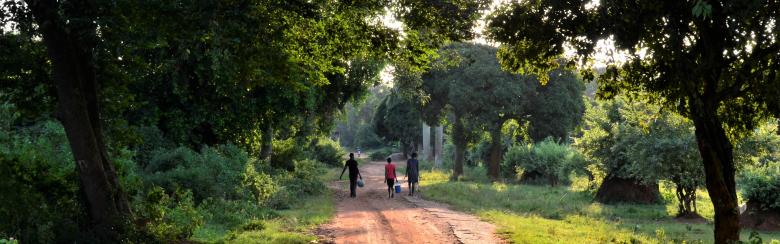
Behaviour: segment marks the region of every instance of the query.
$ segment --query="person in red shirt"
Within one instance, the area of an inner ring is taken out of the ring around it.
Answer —
[[[387,158],[387,163],[385,167],[385,182],[387,183],[388,189],[388,197],[393,199],[394,195],[394,189],[393,189],[396,178],[396,169],[395,165],[391,162],[391,158]]]

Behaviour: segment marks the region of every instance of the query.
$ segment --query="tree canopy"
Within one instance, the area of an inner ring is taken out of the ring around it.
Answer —
[[[487,1],[300,1],[248,0],[208,2],[200,1],[122,1],[56,0],[26,1],[2,1],[0,20],[3,50],[19,51],[19,55],[2,55],[2,62],[2,79],[10,79],[12,84],[3,83],[2,90],[23,108],[43,114],[51,114],[62,122],[75,159],[90,221],[85,230],[99,240],[114,242],[126,231],[124,222],[132,215],[126,195],[117,179],[116,170],[107,149],[138,144],[132,136],[138,127],[157,127],[173,143],[198,149],[202,145],[236,143],[253,150],[259,138],[272,141],[275,135],[294,136],[303,142],[318,130],[328,127],[330,120],[346,103],[364,95],[385,63],[391,61],[426,71],[430,53],[445,41],[472,37],[472,24],[487,5]],[[387,14],[392,14],[403,23],[402,32],[385,26],[380,19]],[[42,103],[24,103],[25,95],[32,91]]]
[[[530,133],[535,140],[541,140],[547,137],[564,138],[578,125],[584,111],[582,93],[584,86],[571,70],[559,69],[551,72],[552,79],[547,85],[541,85],[533,75],[516,75],[502,70],[496,55],[497,49],[487,45],[463,43],[453,43],[439,50],[440,56],[434,63],[432,70],[422,75],[422,89],[428,98],[423,105],[423,117],[435,125],[447,111],[455,116],[453,126],[463,127],[462,133],[453,133],[460,136],[454,138],[457,147],[460,143],[462,151],[469,138],[467,131],[477,130],[490,131],[492,140],[489,159],[489,175],[495,178],[499,177],[500,163],[504,149],[501,140],[501,128],[507,120],[512,119],[523,122],[530,122]],[[456,168],[462,167],[462,159],[456,158]]]
[[[504,4],[494,13],[488,25],[490,37],[503,44],[499,54],[503,66],[514,71],[542,73],[559,65],[555,61],[569,48],[585,61],[597,51],[598,42],[613,41],[615,50],[625,55],[626,62],[610,62],[605,75],[599,76],[599,96],[611,97],[620,92],[643,91],[654,97],[660,98],[664,103],[692,120],[696,129],[696,137],[705,168],[707,187],[715,208],[715,239],[723,243],[738,240],[739,225],[734,175],[735,170],[730,136],[747,133],[761,120],[780,113],[780,102],[776,98],[780,92],[780,76],[777,71],[780,66],[780,27],[776,24],[780,9],[780,1],[633,1],[568,1],[534,0]]]

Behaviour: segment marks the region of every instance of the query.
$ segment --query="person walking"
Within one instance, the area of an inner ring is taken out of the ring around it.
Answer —
[[[413,157],[411,159],[407,160],[406,175],[407,180],[409,189],[409,196],[413,196],[419,180],[419,161],[415,158],[417,157],[417,153],[412,153],[411,157]]]
[[[349,156],[349,160],[347,160],[345,164],[341,174],[339,178],[341,180],[345,171],[349,169],[350,194],[351,199],[356,197],[356,188],[358,176],[362,181],[362,176],[358,168],[358,163],[354,158],[354,154],[350,152]]]
[[[385,182],[387,183],[388,189],[388,197],[393,199],[394,195],[394,185],[396,178],[396,169],[395,164],[391,163],[391,158],[387,158],[387,163],[385,166]]]

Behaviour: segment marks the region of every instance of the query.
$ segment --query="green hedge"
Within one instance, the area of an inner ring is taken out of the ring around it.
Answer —
[[[570,182],[569,177],[572,172],[581,172],[585,171],[585,161],[579,153],[568,145],[564,144],[560,144],[550,139],[547,139],[543,141],[535,144],[517,144],[511,147],[505,155],[502,164],[502,172],[506,178],[520,178],[525,174],[538,174],[541,179],[536,179],[554,184],[558,183],[567,184]]]
[[[765,209],[780,210],[780,167],[776,166],[770,166],[768,167],[759,167],[746,169],[741,173],[740,184],[742,187],[742,194],[744,198],[753,203],[759,204],[760,207]]]

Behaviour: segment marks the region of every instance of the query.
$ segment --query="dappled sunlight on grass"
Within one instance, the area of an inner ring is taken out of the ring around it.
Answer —
[[[487,220],[496,224],[504,236],[518,243],[559,243],[565,240],[566,243],[601,243],[638,241],[644,243],[653,243],[671,241],[679,241],[695,242],[699,240],[709,243],[713,242],[712,229],[710,223],[684,223],[674,219],[677,209],[673,191],[662,186],[661,190],[665,203],[656,205],[617,204],[609,205],[593,202],[593,193],[585,183],[575,180],[573,186],[544,186],[498,183],[491,183],[483,180],[471,181],[449,181],[449,172],[435,171],[423,171],[421,185],[425,198],[447,203],[459,209],[474,213]],[[700,212],[705,218],[712,220],[713,208],[706,191],[699,191],[697,205]],[[780,232],[769,233],[760,232],[765,241],[780,239]],[[743,239],[747,239],[751,230],[742,230]]]
[[[495,210],[479,211],[480,217],[490,220],[499,226],[499,233],[516,243],[611,243],[609,242],[619,243],[624,242],[629,243],[638,241],[645,243],[651,242],[650,238],[642,234],[634,233],[628,230],[621,229],[597,219],[574,215],[568,216],[561,220],[553,220],[532,215],[528,216],[509,214]]]

